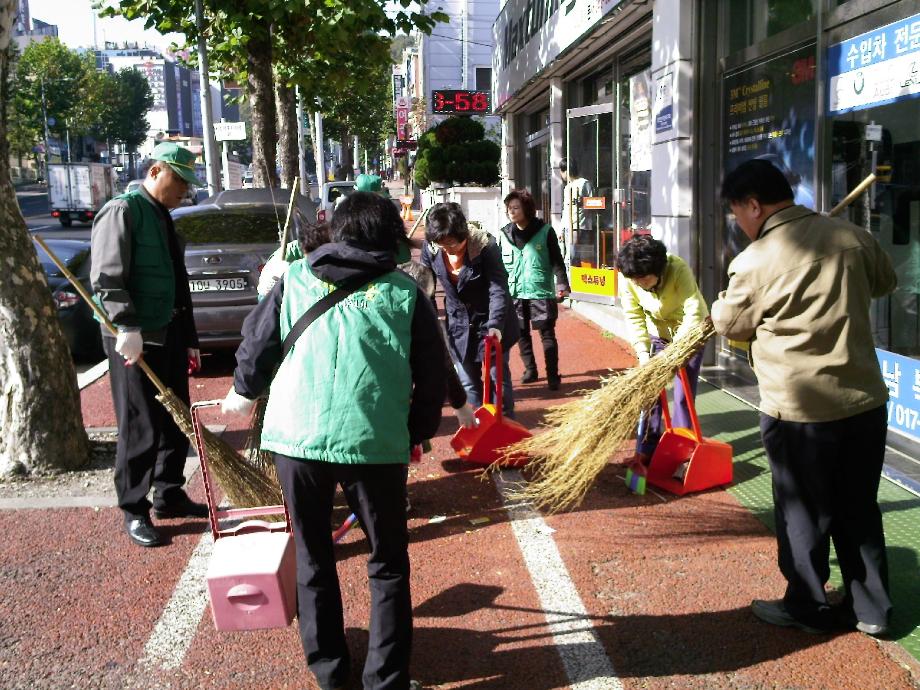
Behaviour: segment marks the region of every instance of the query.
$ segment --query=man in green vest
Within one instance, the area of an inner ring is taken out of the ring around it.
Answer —
[[[412,278],[397,269],[395,253],[405,234],[397,207],[374,193],[354,192],[335,210],[331,223],[331,241],[293,263],[245,321],[233,384],[222,405],[223,413],[249,413],[256,398],[268,391],[260,448],[272,452],[292,523],[296,547],[300,634],[308,665],[323,690],[348,686],[350,661],[330,527],[336,485],[341,485],[350,508],[360,521],[371,547],[368,569],[371,604],[367,658],[364,666],[363,687],[376,690],[409,688],[412,617],[406,505],[407,466],[411,447],[436,435],[446,391],[446,370],[444,346],[433,305]],[[328,295],[343,296],[339,302],[326,302],[298,337],[297,323]]]
[[[189,401],[188,370],[200,368],[200,356],[182,244],[168,212],[181,204],[190,184],[205,186],[194,176],[194,154],[172,142],[158,144],[151,154],[152,164],[140,189],[112,199],[97,215],[92,230],[91,279],[96,301],[119,330],[115,338],[103,327],[103,344],[109,360],[109,377],[118,428],[114,482],[128,537],[138,545],[147,547],[160,545],[163,539],[150,521],[148,493],[154,488],[152,507],[157,518],[207,517],[207,506],[191,501],[183,489],[184,465],[190,443],[155,397],[157,391],[136,363],[141,356],[162,381],[187,405]]]

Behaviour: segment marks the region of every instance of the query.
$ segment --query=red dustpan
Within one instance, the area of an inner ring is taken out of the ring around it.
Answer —
[[[677,495],[682,495],[732,483],[732,448],[728,443],[702,437],[693,397],[685,370],[681,369],[679,373],[688,405],[693,430],[673,427],[669,412],[666,390],[661,392],[661,404],[665,430],[652,457],[647,473],[647,483]]]
[[[488,335],[485,339],[485,348],[483,366],[484,404],[475,411],[475,416],[479,422],[479,426],[469,429],[462,427],[457,431],[451,440],[451,445],[460,458],[473,463],[483,465],[490,465],[501,457],[501,449],[523,439],[531,437],[531,432],[517,422],[503,417],[502,410],[503,395],[502,391],[503,379],[502,350],[500,340]],[[496,363],[496,403],[491,405],[491,362],[493,351]],[[501,466],[518,467],[526,463],[528,459],[524,454],[504,459]]]

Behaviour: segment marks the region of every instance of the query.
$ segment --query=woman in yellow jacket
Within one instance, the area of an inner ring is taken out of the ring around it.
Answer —
[[[621,301],[627,324],[628,337],[636,351],[640,365],[645,364],[649,358],[664,349],[671,341],[708,317],[708,308],[690,268],[680,257],[668,254],[664,244],[648,235],[637,235],[623,244],[617,258],[617,268],[625,279],[621,283]],[[661,405],[657,404],[644,416],[637,432],[636,459],[647,465],[659,441],[662,431]],[[674,385],[674,406],[672,420],[675,427],[690,428],[691,424],[686,396],[680,379],[676,377]],[[702,349],[685,365],[692,396],[696,395],[696,386],[703,356]]]

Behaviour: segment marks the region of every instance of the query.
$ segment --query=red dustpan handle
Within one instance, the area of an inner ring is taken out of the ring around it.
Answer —
[[[703,443],[703,438],[695,406],[694,396],[689,384],[689,380],[685,368],[680,368],[679,374],[684,390],[684,395],[688,404],[688,408],[694,433],[698,442]]]
[[[483,401],[486,405],[491,403],[491,365],[492,349],[495,353],[496,367],[496,411],[495,416],[499,423],[502,419],[503,389],[503,371],[502,348],[500,340],[496,336],[487,335],[484,339],[483,380]]]

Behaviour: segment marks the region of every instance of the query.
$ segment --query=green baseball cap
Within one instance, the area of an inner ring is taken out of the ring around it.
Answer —
[[[194,164],[196,156],[193,152],[173,142],[160,142],[152,151],[150,158],[168,164],[170,168],[189,184],[205,188],[208,184],[196,177]]]
[[[368,192],[379,193],[381,188],[381,179],[379,176],[370,174],[359,174],[355,180],[355,190],[361,192]]]

